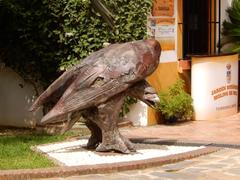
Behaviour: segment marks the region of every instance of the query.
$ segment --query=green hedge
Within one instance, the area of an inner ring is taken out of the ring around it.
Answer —
[[[111,10],[114,15],[115,21],[115,28],[111,29],[104,21],[102,17],[91,8],[90,0],[3,0],[0,5],[0,23],[1,31],[0,35],[1,39],[0,46],[6,64],[12,67],[25,77],[25,79],[37,79],[47,85],[58,76],[60,71],[64,70],[65,68],[78,62],[92,52],[102,48],[105,41],[110,43],[131,41],[144,38],[146,35],[146,24],[147,16],[151,8],[152,0],[105,0],[106,5]]]

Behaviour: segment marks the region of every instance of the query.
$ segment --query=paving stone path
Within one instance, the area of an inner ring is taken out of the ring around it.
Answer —
[[[91,175],[75,176],[64,178],[52,178],[48,180],[51,180],[86,180],[129,180],[166,180],[170,179],[179,180],[193,180],[198,179],[203,180],[207,179],[212,180],[240,180],[240,149],[231,149],[225,148],[217,152],[196,158],[183,161],[174,164],[170,164],[158,167],[141,170],[137,170],[129,171],[119,172],[108,174],[97,174]]]

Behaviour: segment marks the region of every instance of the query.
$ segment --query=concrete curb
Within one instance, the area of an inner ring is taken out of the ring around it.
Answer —
[[[207,147],[202,149],[196,150],[189,152],[176,154],[158,158],[128,162],[110,164],[92,165],[81,166],[69,167],[57,167],[53,168],[33,169],[8,170],[0,170],[0,180],[22,180],[38,178],[62,177],[66,177],[76,175],[97,174],[106,173],[110,173],[129,170],[140,169],[148,168],[177,162],[197,157],[218,151],[223,148],[215,147]]]

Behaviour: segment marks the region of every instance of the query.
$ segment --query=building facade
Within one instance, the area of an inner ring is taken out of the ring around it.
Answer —
[[[207,60],[211,64],[214,62],[219,62],[218,59],[223,59],[223,70],[219,71],[225,75],[226,64],[229,64],[228,61],[235,63],[234,68],[238,59],[236,55],[227,55],[226,57],[222,57],[220,46],[222,22],[227,18],[226,10],[231,4],[232,0],[154,0],[152,12],[148,19],[147,27],[149,36],[158,40],[161,44],[163,50],[160,59],[160,63],[158,69],[147,80],[154,86],[157,91],[165,90],[179,78],[184,79],[187,87],[187,91],[191,93],[193,83],[191,78],[192,70],[192,60],[196,55],[200,57],[208,56]],[[162,119],[157,112],[143,104],[141,106],[142,110],[138,109],[139,113],[146,112],[144,115],[142,114],[140,120],[138,117],[134,117],[134,113],[136,114],[136,106],[135,111],[129,119],[134,119],[141,125],[151,125],[159,123]],[[225,98],[222,102],[212,102],[202,106],[214,106],[215,109],[223,107],[225,105],[218,105],[231,101],[234,108],[225,113],[221,114],[226,115],[236,113],[237,109],[237,95],[235,91],[235,95],[230,98],[231,100]],[[238,85],[238,72],[234,71],[235,81],[232,85]],[[218,115],[212,116],[205,116],[204,120],[211,118],[215,119]],[[216,85],[210,88],[214,89],[221,85]],[[198,107],[194,107],[198,112]],[[206,74],[204,69],[203,73]]]

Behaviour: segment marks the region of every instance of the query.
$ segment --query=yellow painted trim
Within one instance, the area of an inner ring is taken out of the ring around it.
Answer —
[[[177,62],[171,62],[167,63],[160,63],[157,69],[151,76],[147,78],[147,80],[150,84],[150,85],[154,87],[157,92],[158,92],[161,90],[165,90],[170,86],[175,83],[179,76],[177,68]],[[160,114],[153,109],[149,107],[148,108],[148,115],[147,113],[148,121],[148,125],[154,125],[159,123],[160,122],[161,122]]]
[[[209,33],[208,31],[209,36],[208,41],[209,50],[207,50],[211,53],[214,53],[214,43],[211,44],[211,42],[214,42],[214,36],[216,36],[216,29],[217,31],[216,27],[217,28],[216,24],[212,23],[210,23],[208,29],[209,27]],[[212,5],[208,7],[212,7],[211,8],[211,11],[210,8],[209,9],[209,22],[213,22],[217,20],[215,19],[216,9],[214,9],[215,5],[215,4],[215,0],[212,0],[208,3]],[[211,34],[211,38],[210,40],[210,36]]]
[[[183,3],[182,1],[184,0],[178,0],[177,5],[177,24],[178,22],[177,27],[177,55],[178,59],[182,58],[183,57],[182,50],[183,46],[182,48],[183,38],[183,23],[182,25],[183,21]]]

